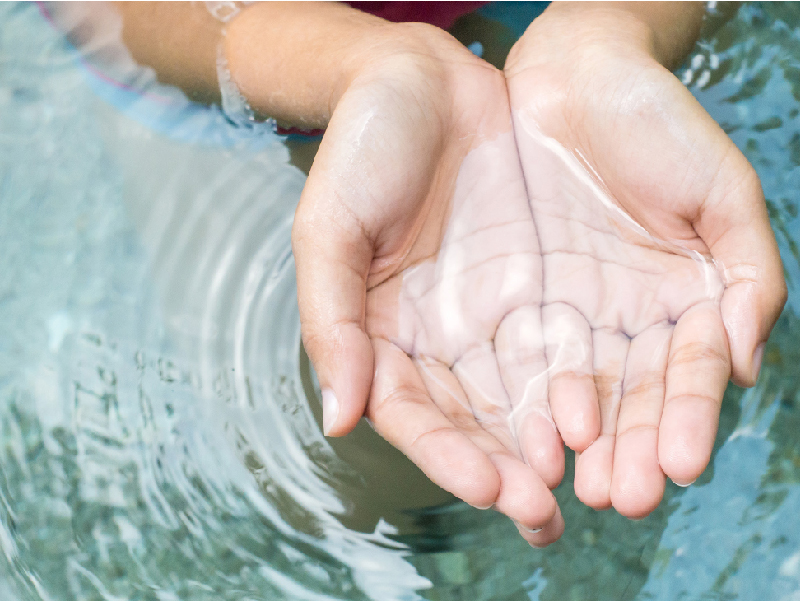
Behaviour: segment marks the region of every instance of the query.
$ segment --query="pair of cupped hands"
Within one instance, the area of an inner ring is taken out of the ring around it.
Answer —
[[[574,492],[587,505],[637,518],[649,514],[662,499],[666,478],[687,486],[706,469],[715,439],[721,402],[728,380],[749,387],[757,378],[764,345],[786,299],[782,268],[757,175],[742,154],[687,90],[654,56],[649,45],[597,40],[555,42],[531,30],[516,44],[502,73],[435,28],[409,24],[409,39],[431,38],[414,47],[368,60],[339,97],[297,209],[293,234],[303,339],[322,387],[325,434],[343,436],[365,415],[376,431],[416,463],[432,481],[477,508],[492,507],[511,518],[530,545],[545,546],[562,535],[564,524],[552,491],[564,476],[564,444],[576,452]]]

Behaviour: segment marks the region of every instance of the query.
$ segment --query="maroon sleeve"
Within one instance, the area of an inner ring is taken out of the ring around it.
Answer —
[[[424,22],[448,30],[458,18],[473,11],[488,3],[486,2],[445,2],[375,1],[367,2],[346,2],[349,6],[393,22]]]

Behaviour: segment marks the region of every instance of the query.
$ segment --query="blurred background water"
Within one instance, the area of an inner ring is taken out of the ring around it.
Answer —
[[[530,550],[503,516],[472,509],[439,492],[364,426],[346,443],[328,441],[320,434],[318,392],[300,341],[289,233],[292,215],[305,179],[282,142],[266,128],[234,128],[217,109],[194,106],[172,90],[156,86],[145,69],[135,74],[147,98],[100,78],[35,5],[0,3],[0,600],[21,600],[428,600],[739,599],[800,600],[800,248],[800,8],[795,4],[744,4],[731,21],[714,11],[693,54],[677,73],[745,153],[761,177],[789,282],[790,300],[768,346],[759,384],[749,391],[728,387],[712,466],[687,490],[668,485],[664,502],[649,518],[635,522],[584,507],[573,497],[571,463],[557,495],[568,526],[562,540],[545,550]]]

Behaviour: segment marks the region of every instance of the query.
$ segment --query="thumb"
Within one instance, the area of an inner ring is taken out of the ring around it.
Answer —
[[[770,223],[759,179],[754,170],[741,153],[734,148],[717,174],[715,184],[695,227],[699,235],[708,243],[712,254],[722,270],[726,286],[721,303],[721,312],[730,347],[732,363],[732,381],[741,386],[753,386],[758,376],[765,343],[786,302],[787,292],[779,251]]]
[[[373,375],[373,353],[370,341],[365,331],[366,281],[373,254],[372,244],[353,215],[342,206],[335,180],[317,172],[312,168],[295,215],[292,236],[292,246],[296,264],[298,299],[303,343],[316,371],[322,389],[323,411],[323,429],[326,436],[341,436],[352,430],[364,413]]]

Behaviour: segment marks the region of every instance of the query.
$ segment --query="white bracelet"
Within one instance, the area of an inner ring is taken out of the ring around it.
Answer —
[[[226,118],[233,124],[237,126],[251,129],[263,127],[277,133],[277,122],[273,119],[258,121],[253,110],[235,83],[232,79],[229,65],[224,53],[224,46],[221,40],[217,48],[216,69],[221,95],[221,109]],[[227,0],[205,2],[206,9],[216,19],[226,24],[241,12],[238,4],[249,5],[253,2],[243,2],[239,3]],[[224,39],[227,30],[223,28],[221,33]]]
[[[236,2],[228,0],[222,0],[218,1],[207,1],[204,3],[207,10],[214,18],[223,23],[227,23],[237,15],[240,11],[240,9]],[[250,2],[241,2],[245,5],[252,3]]]

